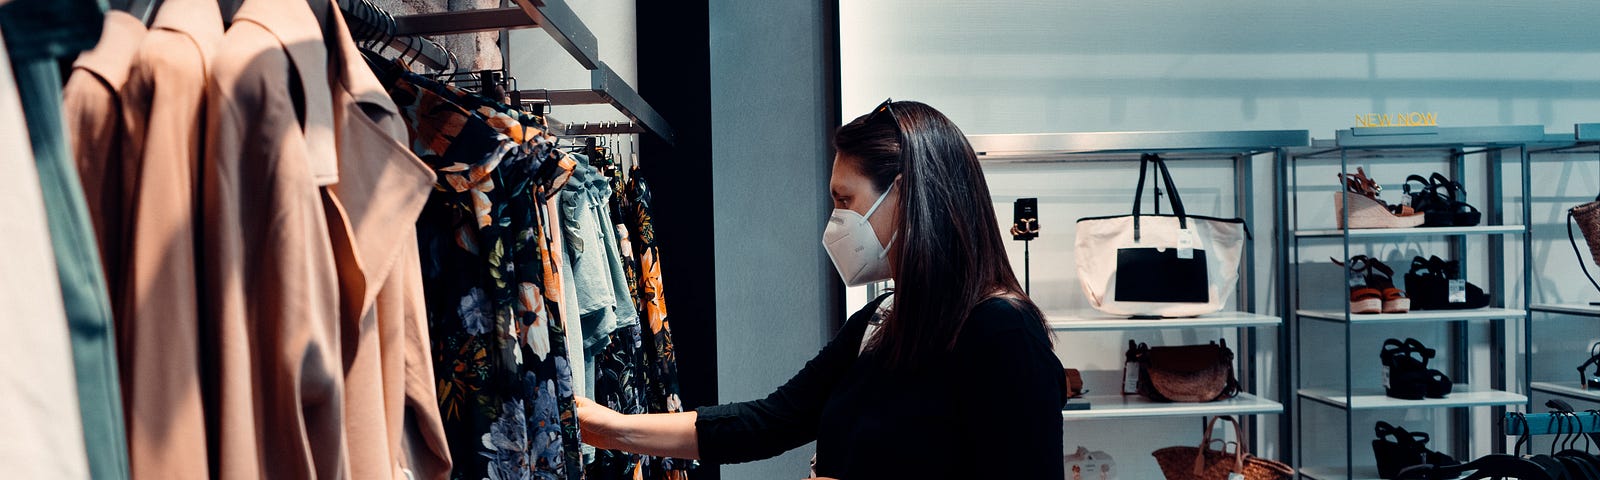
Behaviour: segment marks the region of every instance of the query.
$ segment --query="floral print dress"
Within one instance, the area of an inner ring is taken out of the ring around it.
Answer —
[[[535,118],[505,114],[508,110],[411,74],[379,68],[390,93],[407,121],[413,151],[437,171],[438,182],[417,224],[439,400],[454,465],[452,479],[583,479],[564,326],[560,314],[561,286],[549,245],[551,230],[539,207],[542,198],[559,191],[563,164],[570,173],[571,164],[553,146]]]
[[[659,259],[659,247],[656,241],[650,209],[648,187],[636,170],[626,184],[614,178],[613,217],[617,222],[619,250],[632,297],[644,325],[620,329],[612,334],[611,343],[597,361],[596,396],[609,407],[623,413],[668,413],[684,411],[678,396],[677,369],[670,327],[667,317]],[[595,478],[622,478],[684,480],[695,464],[690,460],[639,456],[615,451],[601,453],[593,468],[604,475]]]

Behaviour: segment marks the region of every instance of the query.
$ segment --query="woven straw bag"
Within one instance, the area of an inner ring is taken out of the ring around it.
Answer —
[[[1595,201],[1583,204],[1569,209],[1568,214],[1568,229],[1569,239],[1578,258],[1580,266],[1596,288],[1600,290],[1600,284],[1589,272],[1576,242],[1571,226],[1576,223],[1582,232],[1590,249],[1592,261],[1600,265],[1600,196]]]
[[[1287,479],[1293,476],[1294,470],[1286,464],[1274,460],[1258,458],[1244,451],[1244,433],[1232,416],[1219,416],[1212,419],[1206,428],[1200,447],[1178,446],[1163,448],[1152,453],[1167,480],[1274,480]],[[1226,442],[1221,438],[1212,440],[1212,432],[1220,420],[1232,423],[1239,437],[1238,442]],[[1222,448],[1213,451],[1210,447],[1215,442],[1223,442]],[[1227,453],[1226,447],[1231,444],[1235,447],[1233,453]]]

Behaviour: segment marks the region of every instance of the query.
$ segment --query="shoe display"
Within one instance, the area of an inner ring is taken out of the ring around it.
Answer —
[[[1350,257],[1349,264],[1350,311],[1355,314],[1406,313],[1411,310],[1411,301],[1406,294],[1395,286],[1392,278],[1393,270],[1382,262],[1365,255]],[[1331,258],[1336,265],[1344,266],[1347,264]]]
[[[1442,467],[1456,465],[1460,463],[1449,455],[1430,450],[1425,445],[1431,439],[1426,432],[1412,432],[1379,420],[1375,426],[1376,439],[1372,443],[1374,453],[1380,477],[1386,479],[1396,478],[1401,471],[1408,467],[1424,464],[1429,464]]]
[[[1481,288],[1465,281],[1460,275],[1459,262],[1455,260],[1445,261],[1436,256],[1426,259],[1418,255],[1413,259],[1410,272],[1404,275],[1405,285],[1412,301],[1412,308],[1416,310],[1451,310],[1484,308],[1490,304],[1490,298]]]
[[[1334,205],[1337,228],[1345,228],[1345,209],[1348,205],[1349,228],[1354,229],[1389,228],[1407,228],[1421,226],[1425,221],[1424,215],[1408,206],[1401,205],[1391,206],[1378,198],[1382,188],[1376,181],[1367,176],[1362,168],[1358,167],[1355,175],[1343,173],[1337,175],[1344,186],[1344,191],[1336,193]]]
[[[1441,371],[1427,368],[1429,362],[1436,354],[1435,350],[1427,347],[1417,340],[1410,338],[1403,341],[1391,338],[1385,341],[1380,352],[1380,359],[1384,368],[1383,381],[1386,396],[1408,400],[1420,400],[1424,398],[1443,398],[1449,394],[1453,388],[1453,381]]]
[[[1466,192],[1462,184],[1436,172],[1429,177],[1418,175],[1410,175],[1402,188],[1407,201],[1403,203],[1424,214],[1425,220],[1422,227],[1475,226],[1481,222],[1481,212],[1476,208],[1464,202]],[[1411,191],[1413,182],[1421,185],[1415,192]]]

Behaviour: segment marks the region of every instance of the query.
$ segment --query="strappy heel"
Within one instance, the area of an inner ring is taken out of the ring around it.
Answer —
[[[1358,166],[1356,175],[1341,173],[1337,175],[1345,189],[1335,195],[1335,217],[1338,228],[1345,228],[1345,210],[1348,205],[1349,228],[1354,229],[1389,228],[1407,228],[1421,226],[1425,221],[1425,216],[1408,206],[1402,205],[1392,206],[1377,198],[1383,188],[1367,176],[1362,168]]]
[[[1418,175],[1410,175],[1402,186],[1407,202],[1402,202],[1425,215],[1424,227],[1474,226],[1481,222],[1481,211],[1464,201],[1466,191],[1461,183],[1450,179],[1435,171],[1429,178]],[[1422,185],[1415,191],[1411,190],[1413,182]]]
[[[1491,299],[1481,288],[1468,282],[1463,282],[1460,293],[1452,299],[1450,282],[1465,280],[1460,277],[1459,261],[1445,261],[1436,256],[1425,258],[1418,256],[1413,259],[1410,271],[1403,277],[1410,297],[1413,301],[1412,307],[1416,310],[1451,310],[1483,308],[1489,305]]]
[[[1436,355],[1436,351],[1411,338],[1402,341],[1391,338],[1385,341],[1380,352],[1380,359],[1384,368],[1383,382],[1386,396],[1408,400],[1420,400],[1424,398],[1444,398],[1453,390],[1453,381],[1441,371],[1427,368],[1429,361]]]
[[[1439,466],[1451,466],[1459,464],[1452,456],[1430,450],[1426,446],[1431,437],[1425,432],[1409,432],[1400,427],[1379,420],[1375,426],[1376,439],[1372,443],[1380,477],[1386,479],[1394,478],[1407,467],[1424,464]]]
[[[1365,255],[1359,255],[1349,259],[1350,277],[1350,312],[1360,314],[1389,313],[1408,313],[1411,308],[1411,301],[1404,292],[1395,286],[1393,280],[1393,270],[1382,262]],[[1335,259],[1330,259],[1337,265],[1343,266],[1346,264]]]

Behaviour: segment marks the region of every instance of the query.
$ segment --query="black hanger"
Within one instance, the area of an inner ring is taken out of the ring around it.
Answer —
[[[1563,450],[1552,454],[1565,464],[1569,473],[1573,477],[1588,479],[1600,479],[1600,458],[1587,452],[1592,443],[1586,433],[1582,419],[1577,412],[1565,412],[1560,414],[1563,418],[1562,430],[1568,433],[1562,443]],[[1586,444],[1583,450],[1575,449],[1578,439],[1583,439]],[[1566,430],[1570,424],[1571,430]]]
[[[1434,465],[1418,465],[1406,468],[1397,475],[1395,479],[1431,480],[1457,479],[1462,473],[1473,472],[1465,480],[1483,479],[1495,477],[1507,477],[1522,480],[1561,480],[1543,465],[1516,455],[1500,454],[1491,454],[1456,466],[1442,467]],[[1526,419],[1519,414],[1515,418],[1520,419],[1524,425],[1523,431],[1527,433]],[[1520,438],[1517,444],[1518,451],[1526,439]]]
[[[242,4],[244,0],[219,0],[218,3],[223,22],[225,26],[231,26],[233,18]]]

